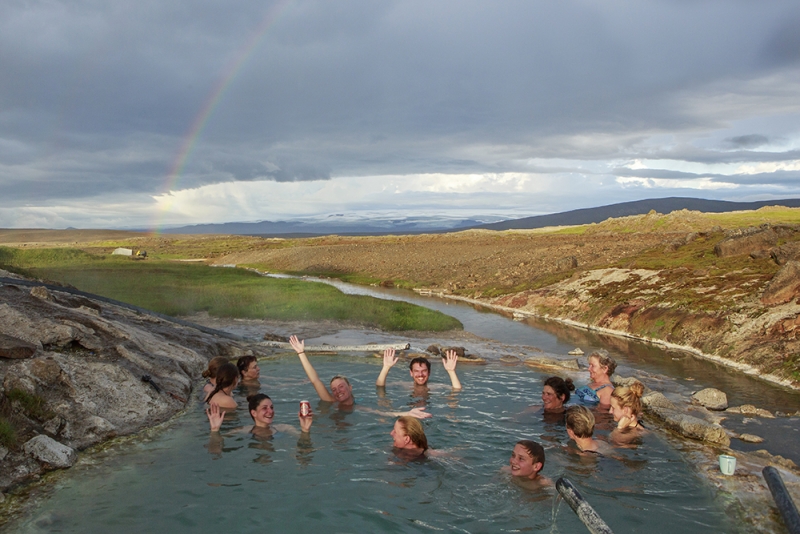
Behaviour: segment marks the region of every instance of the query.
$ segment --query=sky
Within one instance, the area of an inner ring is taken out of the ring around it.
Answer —
[[[491,1],[225,0],[107,2],[102,0],[2,0],[0,16],[0,228],[151,228],[186,224],[321,217],[332,214],[525,217],[648,198],[682,196],[738,201],[800,198],[800,2],[763,0],[557,0]]]

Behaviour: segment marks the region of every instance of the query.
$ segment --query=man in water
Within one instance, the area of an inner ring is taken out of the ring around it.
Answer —
[[[427,390],[431,365],[429,359],[422,357],[417,357],[411,361],[409,367],[415,390],[423,388]],[[443,359],[444,368],[448,372],[453,390],[461,390],[462,387],[456,373],[456,367],[458,359],[456,352],[452,350],[447,350]],[[383,366],[376,381],[376,387],[385,387],[386,378],[390,369],[397,363],[398,359],[394,348],[389,348],[384,351],[383,360]]]

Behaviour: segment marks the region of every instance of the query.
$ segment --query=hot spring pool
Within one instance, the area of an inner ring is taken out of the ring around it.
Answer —
[[[637,449],[618,449],[618,458],[587,458],[568,453],[564,447],[568,439],[562,422],[545,422],[539,413],[521,413],[540,398],[542,374],[524,366],[504,366],[497,361],[485,366],[458,365],[464,391],[452,394],[441,365],[434,361],[429,397],[412,397],[402,360],[390,373],[385,399],[379,399],[373,386],[381,363],[372,357],[311,357],[323,381],[338,373],[350,377],[358,404],[402,410],[423,404],[434,417],[423,422],[431,447],[448,451],[448,456],[405,463],[392,454],[390,433],[394,419],[363,412],[344,413],[322,409],[296,358],[283,358],[261,362],[261,390],[274,399],[277,423],[296,424],[298,401],[309,398],[316,415],[308,442],[285,433],[264,441],[230,431],[251,421],[243,408],[237,418],[226,418],[222,452],[210,453],[207,420],[200,403],[159,431],[87,456],[61,478],[33,516],[12,527],[14,532],[360,532],[587,532],[565,502],[556,506],[555,489],[534,492],[518,487],[499,471],[507,462],[515,441],[527,438],[543,443],[547,456],[543,474],[555,481],[560,475],[570,479],[615,532],[676,533],[733,531],[713,493],[657,432],[650,432]],[[237,392],[243,406],[244,391]],[[609,430],[597,431],[604,438]]]

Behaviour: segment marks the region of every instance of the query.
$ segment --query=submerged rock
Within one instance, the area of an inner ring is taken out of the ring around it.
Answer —
[[[760,443],[764,441],[762,437],[755,435],[747,433],[743,433],[735,436],[742,441],[749,443]]]
[[[767,410],[756,407],[748,404],[729,408],[725,411],[728,413],[737,413],[745,415],[755,415],[766,418],[775,418],[775,415]]]
[[[654,408],[665,408],[671,410],[676,410],[676,405],[660,392],[653,391],[644,395],[642,398],[642,404],[646,410]]]
[[[24,452],[30,455],[39,461],[48,465],[54,468],[68,468],[72,466],[77,459],[77,454],[75,450],[54,440],[48,436],[42,435],[38,435],[26,442],[23,446]]]
[[[710,410],[720,411],[725,410],[728,406],[727,397],[725,393],[715,388],[706,388],[693,394],[692,396],[692,400]]]
[[[531,357],[524,360],[525,364],[532,367],[557,368],[578,371],[580,368],[579,363],[577,359],[562,360],[546,357]]]

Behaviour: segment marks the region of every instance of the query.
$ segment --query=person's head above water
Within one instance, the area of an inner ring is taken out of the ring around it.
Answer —
[[[570,392],[575,390],[575,386],[570,378],[564,379],[556,375],[545,380],[541,396],[545,412],[559,412],[563,411],[563,405],[570,400]]]
[[[249,412],[256,426],[269,426],[272,422],[274,418],[274,407],[271,399],[267,394],[259,393],[247,397]]]
[[[615,421],[619,421],[623,418],[638,418],[642,411],[642,407],[641,398],[644,392],[644,388],[643,384],[637,381],[627,387],[626,386],[615,388],[611,395],[611,405],[609,411],[612,415]]]
[[[258,380],[260,373],[260,369],[257,362],[257,358],[252,355],[247,355],[239,358],[236,363],[242,381],[250,381],[250,382]]]
[[[543,447],[537,443],[531,440],[520,440],[514,447],[509,463],[511,470],[511,474],[515,476],[532,479],[536,478],[543,467],[545,462],[545,455]]]
[[[565,418],[567,430],[573,432],[577,438],[588,438],[592,437],[595,424],[595,418],[591,411],[584,406],[577,405],[567,408]]]
[[[603,351],[596,351],[588,355],[590,380],[591,379],[593,383],[605,383],[610,381],[609,379],[616,369],[616,362],[612,357],[608,355],[606,351],[602,350]]]
[[[208,403],[214,395],[221,391],[235,387],[239,378],[239,372],[236,366],[231,363],[225,363],[217,369],[215,386],[206,399]],[[224,392],[227,394],[230,392]]]
[[[428,449],[428,444],[424,429],[419,420],[411,416],[402,416],[397,419],[391,434],[394,440],[393,445],[399,449],[421,449],[423,452]]]
[[[209,362],[206,370],[203,371],[202,376],[208,379],[215,380],[217,371],[219,367],[229,362],[228,358],[222,357],[213,357]]]
[[[426,357],[416,357],[409,363],[410,375],[414,381],[415,385],[426,385],[430,376],[431,363]]]
[[[344,376],[340,375],[335,375],[330,382],[330,387],[331,393],[335,401],[346,404],[350,404],[353,400],[352,391],[352,387],[348,379]]]

